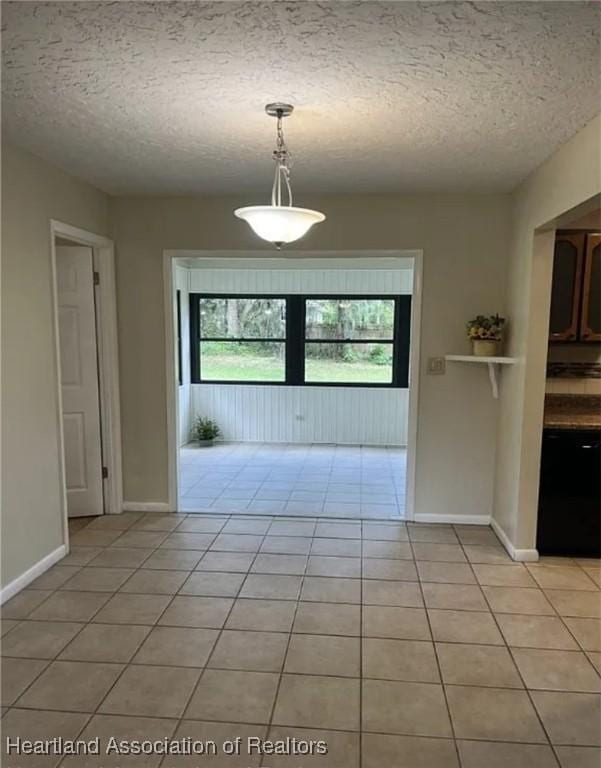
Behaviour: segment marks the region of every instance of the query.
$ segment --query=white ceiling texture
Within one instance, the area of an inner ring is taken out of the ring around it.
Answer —
[[[297,191],[328,194],[466,190],[493,191],[511,189],[600,110],[600,3],[592,2],[275,2],[3,2],[3,128],[7,138],[112,194],[218,194],[270,189],[275,125],[263,112],[265,102],[291,101],[297,108],[284,127],[295,162],[293,176]]]

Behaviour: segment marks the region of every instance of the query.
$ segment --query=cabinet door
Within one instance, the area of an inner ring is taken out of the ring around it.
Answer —
[[[585,237],[584,233],[567,234],[557,233],[554,255],[549,337],[549,341],[573,341],[577,340],[580,311],[580,301]]]
[[[587,238],[582,305],[582,317],[580,335],[582,341],[591,342],[601,341],[601,234],[589,234]]]

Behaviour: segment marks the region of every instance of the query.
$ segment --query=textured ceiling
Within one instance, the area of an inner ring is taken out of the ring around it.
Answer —
[[[306,193],[511,189],[597,113],[600,105],[599,36],[601,5],[593,2],[276,2],[3,2],[3,126],[8,138],[110,193],[201,193],[258,192],[259,202],[269,194],[274,124],[263,112],[264,103],[275,100],[292,101],[297,109],[284,126],[295,161],[293,176],[297,192]]]

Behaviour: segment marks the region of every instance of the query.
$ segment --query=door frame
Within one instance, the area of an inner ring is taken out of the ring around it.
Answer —
[[[123,509],[119,375],[114,243],[110,239],[53,219],[50,223],[53,329],[55,349],[55,374],[57,385],[57,412],[59,443],[59,458],[64,537],[65,543],[68,547],[68,516],[63,426],[62,414],[63,410],[60,376],[60,351],[56,249],[56,237],[64,238],[78,245],[90,247],[93,255],[93,270],[99,274],[99,283],[94,286],[98,361],[100,418],[103,464],[108,470],[108,477],[103,479],[104,514],[120,514]]]
[[[174,269],[177,258],[202,258],[225,259],[229,258],[282,259],[281,252],[254,250],[250,251],[188,250],[177,250],[165,249],[163,253],[163,267],[165,343],[168,471],[168,510],[175,513],[178,508],[178,487],[179,455],[178,434],[179,412],[175,333]],[[413,287],[411,313],[409,404],[408,420],[405,512],[404,521],[414,521],[416,512],[416,488],[420,355],[423,276],[423,251],[416,249],[401,249],[395,250],[347,251],[286,251],[285,258],[364,258],[413,258]]]

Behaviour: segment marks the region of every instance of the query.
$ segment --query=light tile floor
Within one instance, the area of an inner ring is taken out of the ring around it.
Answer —
[[[597,768],[600,759],[601,711],[600,561],[545,558],[540,564],[513,564],[489,528],[266,517],[126,514],[72,522],[71,553],[2,608],[2,735],[21,738],[80,737],[157,739],[187,736],[221,743],[236,737],[324,739],[330,748],[327,757],[227,756],[206,760],[206,765],[314,768]],[[205,765],[199,758],[147,756],[10,757],[4,756],[3,768],[57,766],[158,766],[171,768]]]
[[[180,450],[180,510],[184,512],[198,511],[225,512],[265,515],[312,516],[364,519],[382,519],[405,516],[406,449],[382,447],[251,443],[218,443],[210,448],[198,448],[192,444]]]

